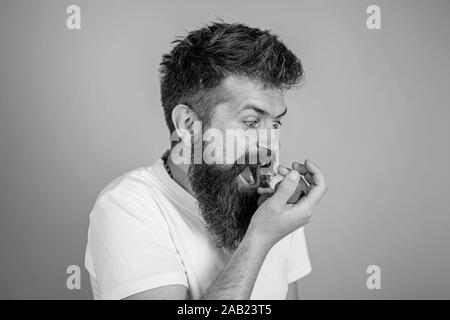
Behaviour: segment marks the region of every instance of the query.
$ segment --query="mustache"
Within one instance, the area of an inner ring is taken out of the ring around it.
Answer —
[[[243,164],[251,166],[266,166],[271,163],[272,159],[273,153],[270,149],[262,148],[264,149],[258,149],[258,152],[254,153],[250,153],[247,151],[240,157],[234,162],[236,163]]]
[[[260,166],[259,164],[243,164],[235,163],[232,165],[220,165],[198,164],[191,164],[189,171],[189,175],[192,180],[195,176],[201,172],[201,177],[196,177],[202,180],[215,181],[217,185],[221,185],[223,186],[234,182],[238,177],[246,168],[250,169],[253,174],[257,173]]]
[[[256,155],[256,161],[254,160],[255,155],[251,155],[251,154],[247,152],[242,156],[236,160],[233,164],[224,165],[220,164],[207,164],[203,163],[200,165],[211,166],[215,166],[227,172],[231,175],[235,175],[237,177],[244,170],[248,167],[253,170],[259,167],[268,167],[271,165],[272,159],[271,161],[272,153],[270,150],[266,150],[268,155],[263,158],[261,157],[259,151]],[[195,165],[197,164],[192,164]]]

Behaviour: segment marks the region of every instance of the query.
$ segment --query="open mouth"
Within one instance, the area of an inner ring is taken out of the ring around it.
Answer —
[[[239,176],[245,186],[249,188],[256,188],[260,186],[264,188],[271,187],[271,181],[274,174],[273,163],[272,159],[268,159],[268,161],[264,163],[260,163],[255,165],[248,165],[240,172]]]
[[[239,175],[244,184],[250,187],[256,187],[260,186],[265,187],[269,186],[268,182],[270,179],[271,174],[272,176],[271,169],[272,164],[270,160],[268,163],[261,165],[250,165],[246,167]]]
[[[260,174],[261,170],[259,166],[247,166],[240,174],[239,176],[244,183],[246,185],[250,187],[258,187],[260,183]]]

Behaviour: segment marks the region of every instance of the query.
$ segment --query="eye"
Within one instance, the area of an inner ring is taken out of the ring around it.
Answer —
[[[245,120],[243,121],[245,125],[249,128],[253,128],[252,129],[257,127],[259,123],[259,121],[257,120]]]
[[[280,120],[274,120],[273,125],[274,128],[277,129],[282,126],[282,124]]]

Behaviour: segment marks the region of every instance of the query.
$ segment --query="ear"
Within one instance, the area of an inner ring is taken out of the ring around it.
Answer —
[[[180,104],[175,107],[172,111],[171,118],[172,116],[172,122],[176,130],[178,135],[182,138],[182,134],[187,131],[192,134],[193,132],[194,121],[196,120],[196,115],[192,108],[184,104]]]

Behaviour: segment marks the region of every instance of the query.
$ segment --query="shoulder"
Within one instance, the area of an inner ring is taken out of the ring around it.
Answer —
[[[100,192],[97,197],[96,202],[100,200],[113,194],[127,194],[138,197],[145,194],[153,192],[154,188],[152,187],[152,183],[156,178],[152,170],[152,167],[140,167],[133,170],[127,172],[119,176],[108,183]]]
[[[148,220],[152,214],[154,216],[159,213],[157,200],[158,196],[158,190],[153,186],[157,178],[153,172],[151,167],[139,167],[116,178],[106,185],[97,196],[92,210],[90,216],[91,223],[95,222],[99,220],[103,221],[115,220],[123,218],[134,218],[140,220]]]

